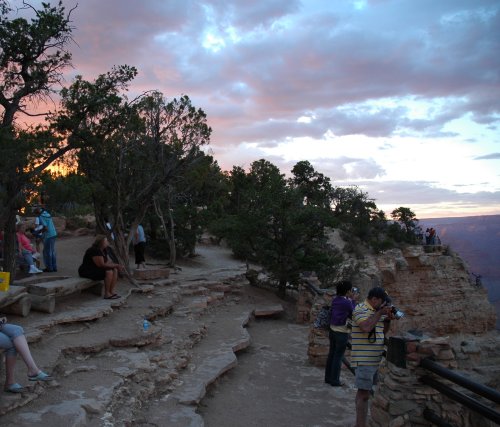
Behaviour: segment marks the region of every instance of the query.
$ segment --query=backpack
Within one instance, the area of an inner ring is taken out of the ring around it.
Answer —
[[[314,328],[326,330],[330,330],[331,311],[331,307],[327,305],[324,305],[317,314],[316,318],[314,321]]]

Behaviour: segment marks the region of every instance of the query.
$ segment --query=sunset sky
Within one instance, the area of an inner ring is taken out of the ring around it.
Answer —
[[[156,88],[170,98],[185,94],[206,113],[213,132],[209,149],[225,171],[236,165],[248,168],[253,161],[264,157],[288,173],[296,162],[307,159],[320,172],[330,177],[334,185],[357,185],[374,199],[379,207],[388,213],[400,205],[412,208],[419,218],[500,213],[500,2],[496,0],[267,0],[263,1],[121,0],[80,0],[72,15],[75,43],[71,47],[74,69],[67,72],[67,83],[78,73],[88,80],[107,71],[114,65],[125,64],[137,66],[139,73],[131,89],[132,94]],[[76,0],[63,0],[68,9],[76,6]]]

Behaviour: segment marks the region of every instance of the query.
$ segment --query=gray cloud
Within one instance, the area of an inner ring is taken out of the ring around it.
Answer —
[[[107,71],[115,64],[135,65],[140,72],[131,89],[131,95],[156,88],[169,97],[188,94],[196,106],[203,108],[214,131],[211,144],[217,159],[228,168],[232,165],[249,165],[253,160],[265,157],[284,170],[288,170],[289,162],[279,155],[271,158],[265,155],[265,149],[298,137],[321,139],[330,132],[339,137],[346,135],[365,135],[374,139],[387,138],[380,150],[395,146],[392,136],[419,138],[456,138],[478,147],[485,140],[480,133],[460,135],[446,126],[464,116],[481,126],[484,131],[494,132],[500,124],[500,56],[491,53],[500,51],[500,5],[497,0],[434,0],[404,1],[368,0],[363,8],[355,9],[352,2],[313,2],[294,0],[270,0],[263,2],[209,0],[151,0],[140,2],[129,0],[84,0],[74,12],[74,70],[68,70],[68,79],[78,73],[89,79]],[[376,198],[402,204],[415,200],[433,204],[440,200],[456,204],[467,203],[463,197],[477,203],[491,204],[498,193],[467,194],[435,188],[431,182],[378,181],[388,178],[384,166],[361,154],[355,158],[343,157],[341,152],[337,158],[315,160],[318,170],[338,181],[362,184]],[[431,107],[423,114],[413,115],[408,100],[425,102]],[[477,160],[499,159],[499,153],[470,157]],[[76,5],[76,0],[63,0],[68,9]],[[297,120],[305,116],[312,118],[309,122]],[[480,152],[496,151],[490,148]]]
[[[474,160],[485,160],[500,159],[500,153],[491,153],[491,154],[475,157]]]

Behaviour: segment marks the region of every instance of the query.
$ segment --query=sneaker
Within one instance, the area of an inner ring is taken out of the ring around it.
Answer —
[[[42,273],[43,273],[43,270],[39,269],[36,267],[35,266],[36,272],[37,274]]]
[[[38,269],[35,265],[31,265],[28,272],[30,274],[37,274],[42,272],[42,271]]]

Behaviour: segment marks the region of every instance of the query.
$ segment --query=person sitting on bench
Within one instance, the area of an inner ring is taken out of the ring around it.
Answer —
[[[25,233],[25,225],[21,222],[16,225],[16,234],[18,251],[19,255],[29,267],[28,274],[38,274],[44,272],[38,268],[35,264],[34,258],[40,257],[39,255],[32,246],[30,240]]]
[[[0,349],[5,349],[6,379],[4,389],[6,392],[15,393],[22,393],[26,389],[22,386],[14,381],[14,372],[17,356],[19,354],[28,368],[28,381],[50,381],[53,379],[51,376],[39,369],[32,356],[23,330],[21,326],[7,323],[6,317],[0,317]]]
[[[122,264],[115,263],[108,259],[107,246],[108,248],[109,243],[106,236],[102,235],[97,235],[93,244],[85,253],[82,264],[78,270],[80,277],[88,278],[94,280],[103,280],[105,289],[104,296],[105,299],[116,299],[121,297],[114,292],[118,278],[118,274],[123,268]]]

